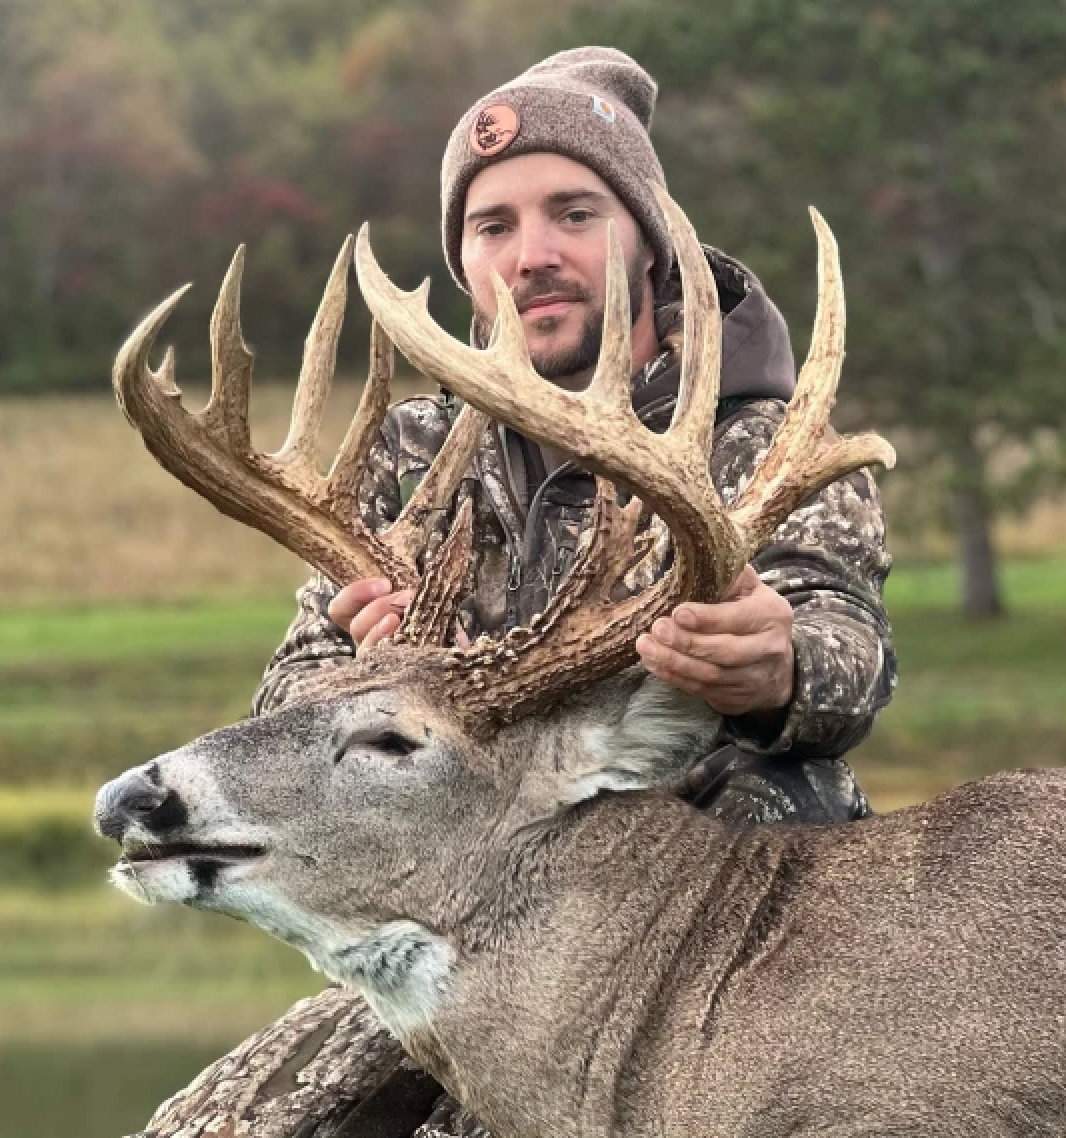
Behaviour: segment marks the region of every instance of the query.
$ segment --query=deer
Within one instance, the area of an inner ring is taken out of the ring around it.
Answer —
[[[99,790],[94,825],[123,848],[111,881],[137,901],[177,903],[239,917],[300,950],[330,979],[358,992],[404,1050],[500,1138],[658,1138],[1061,1135],[1066,1124],[1066,880],[1066,773],[1006,772],[950,791],[921,805],[839,826],[732,826],[696,810],[675,794],[708,730],[707,708],[635,668],[637,635],[683,599],[718,599],[748,559],[798,505],[832,480],[869,463],[892,464],[893,449],[875,434],[841,438],[827,425],[843,361],[844,299],[836,240],[814,209],[820,284],[811,348],[783,423],[751,480],[727,506],[707,474],[721,354],[721,319],[712,275],[681,207],[657,190],[682,269],[686,316],[678,408],[665,434],[648,431],[631,412],[626,267],[612,232],[601,359],[586,391],[568,392],[536,376],[509,290],[497,279],[500,314],[487,351],[457,343],[428,316],[426,289],[400,291],[377,264],[364,226],[353,249],[359,285],[373,316],[369,382],[330,473],[319,473],[314,448],[334,365],[353,239],[342,248],[307,341],[288,439],[273,456],[252,452],[247,420],[251,358],[239,329],[240,250],[212,316],[213,396],[199,414],[182,409],[171,351],[153,372],[150,349],[181,293],[162,303],[129,338],[114,367],[119,401],[160,463],[227,513],[266,532],[336,581],[381,574],[418,590],[397,635],[339,667],[309,674],[293,700],[268,716],[223,728],[124,773]],[[529,626],[466,646],[448,644],[469,553],[469,508],[460,508],[436,552],[417,568],[432,519],[447,510],[490,417],[560,449],[597,476],[596,525],[563,588]],[[398,521],[381,535],[350,519],[352,496],[387,403],[394,347],[466,404],[443,450]],[[617,584],[648,551],[634,536],[642,508],[664,519],[674,544],[670,571],[637,596]],[[247,1112],[190,1133],[274,1134]]]

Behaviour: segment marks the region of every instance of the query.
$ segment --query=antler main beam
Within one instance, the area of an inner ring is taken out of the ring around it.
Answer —
[[[376,322],[372,329],[369,376],[351,426],[328,475],[319,472],[317,460],[318,437],[335,369],[337,346],[347,300],[347,280],[352,259],[353,237],[347,239],[338,255],[306,342],[288,437],[275,454],[256,454],[251,445],[248,411],[253,358],[243,339],[240,323],[240,289],[245,249],[239,248],[225,278],[211,319],[212,395],[205,409],[187,412],[174,379],[174,356],[169,349],[157,373],[147,363],[158,333],[189,286],[175,292],[140,324],[118,354],[113,377],[117,397],[129,420],[140,430],[148,449],[169,472],[212,502],[222,512],[262,531],[339,584],[366,577],[386,576],[396,588],[417,586],[421,577],[416,563],[436,514],[448,508],[486,426],[486,418],[472,408],[464,409],[440,454],[400,517],[383,535],[373,533],[360,521],[354,498],[387,409],[394,354],[390,340]]]
[[[488,350],[477,351],[452,339],[435,324],[426,307],[428,284],[409,294],[390,283],[371,253],[365,225],[356,244],[356,271],[367,305],[403,353],[421,370],[479,409],[541,443],[560,449],[587,470],[633,490],[666,524],[673,540],[674,561],[669,574],[639,596],[617,600],[612,594],[634,558],[619,555],[618,533],[633,544],[632,515],[620,530],[610,486],[599,484],[597,511],[600,526],[558,596],[529,629],[516,629],[497,644],[483,642],[453,656],[454,695],[471,727],[514,718],[636,660],[635,640],[658,617],[684,599],[715,601],[724,594],[740,570],[795,508],[835,479],[870,463],[893,464],[893,448],[875,435],[840,440],[826,431],[843,358],[844,298],[835,241],[824,221],[812,210],[819,251],[819,303],[812,346],[784,422],[751,481],[732,510],[726,510],[712,482],[709,464],[720,382],[722,319],[713,274],[692,225],[666,192],[653,185],[673,239],[683,282],[685,322],[679,392],[673,420],[665,434],[655,434],[640,423],[632,409],[630,322],[625,260],[613,223],[608,225],[607,287],[601,352],[595,373],[584,392],[570,392],[541,379],[531,364],[521,320],[509,289],[494,275],[498,317]]]
[[[694,293],[700,312],[685,335],[690,350],[683,363],[682,400],[670,432],[658,436],[643,428],[632,409],[630,390],[630,325],[626,271],[621,245],[610,224],[607,301],[600,359],[590,385],[583,393],[570,392],[542,380],[532,367],[521,321],[510,290],[495,276],[499,316],[491,347],[481,352],[458,342],[437,327],[426,307],[427,287],[406,294],[389,281],[372,255],[364,226],[356,245],[356,271],[367,304],[398,347],[420,371],[448,387],[464,400],[537,441],[559,447],[589,471],[633,488],[666,522],[680,551],[679,570],[684,591],[704,595],[721,595],[745,562],[745,549],[710,481],[706,448],[692,445],[709,439],[713,431],[720,358],[720,319],[713,277],[704,257],[688,258],[686,288]]]

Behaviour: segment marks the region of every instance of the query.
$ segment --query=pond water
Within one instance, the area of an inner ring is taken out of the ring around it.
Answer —
[[[107,1044],[82,1046],[6,1045],[0,1048],[0,1138],[116,1138],[133,1133],[146,1124],[155,1108],[227,1049],[223,1046],[212,1048],[193,1044],[141,1043],[126,1045]]]

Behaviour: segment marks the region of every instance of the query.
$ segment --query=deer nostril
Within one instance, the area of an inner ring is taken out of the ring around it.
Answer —
[[[188,820],[188,811],[180,796],[175,791],[169,790],[161,801],[143,817],[143,823],[146,827],[154,832],[161,833],[179,828],[185,825]]]
[[[187,810],[177,794],[157,785],[141,771],[135,770],[127,773],[109,783],[99,792],[94,813],[96,827],[102,835],[121,840],[130,826],[135,823],[152,832],[160,833],[183,825],[187,820]]]

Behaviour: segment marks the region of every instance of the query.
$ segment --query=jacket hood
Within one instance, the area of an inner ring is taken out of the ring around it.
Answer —
[[[769,398],[790,401],[796,386],[796,370],[787,326],[779,310],[770,299],[755,274],[740,262],[713,247],[704,245],[704,251],[715,278],[723,313],[723,360],[720,397]],[[658,298],[656,306],[656,327],[660,342],[681,333],[683,318],[681,278],[676,261]]]

